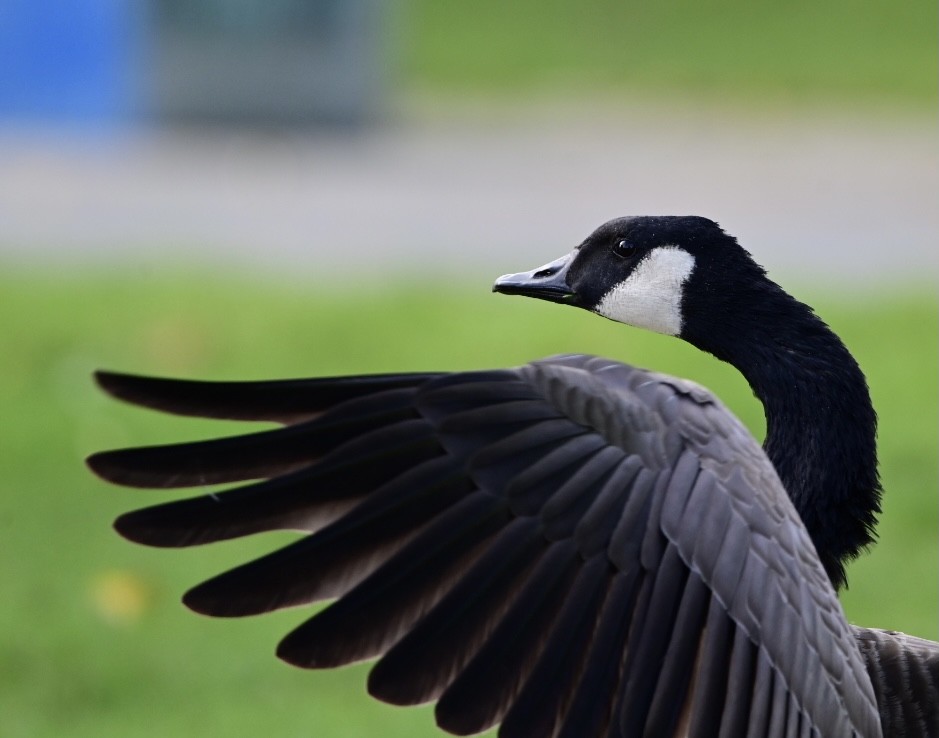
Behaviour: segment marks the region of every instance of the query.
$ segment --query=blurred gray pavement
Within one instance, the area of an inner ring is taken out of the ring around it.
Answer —
[[[840,280],[939,275],[939,172],[935,123],[930,119],[862,119],[841,115],[780,119],[771,116],[691,115],[680,111],[649,113],[606,111],[592,118],[581,114],[425,119],[398,123],[356,135],[288,135],[178,131],[93,139],[0,130],[0,263],[50,261],[66,265],[117,264],[148,267],[190,261],[258,267],[305,276],[361,270],[381,274],[459,271],[492,275],[537,266],[567,251],[603,220],[625,214],[701,214],[719,221],[773,273]]]

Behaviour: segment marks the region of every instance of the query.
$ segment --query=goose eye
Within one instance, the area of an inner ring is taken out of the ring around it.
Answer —
[[[612,244],[612,252],[617,256],[621,258],[628,258],[634,256],[638,249],[633,243],[625,239],[619,239]]]

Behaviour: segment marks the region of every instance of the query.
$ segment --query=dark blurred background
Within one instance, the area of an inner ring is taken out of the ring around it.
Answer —
[[[679,343],[560,308],[489,294],[492,277],[547,262],[564,253],[610,216],[643,213],[695,213],[717,219],[796,296],[812,305],[841,334],[867,374],[880,419],[880,459],[886,495],[878,545],[851,567],[843,603],[852,622],[939,636],[937,304],[937,6],[926,1],[665,2],[444,0],[0,0],[0,556],[0,736],[304,735],[337,738],[438,735],[428,709],[394,710],[365,697],[364,666],[321,675],[288,668],[272,657],[276,640],[310,613],[293,611],[231,623],[193,617],[177,600],[186,587],[285,540],[274,536],[179,552],[156,552],[124,543],[108,527],[115,515],[166,496],[108,488],[87,473],[81,459],[93,450],[235,432],[240,426],[163,418],[106,401],[89,381],[94,367],[210,378],[246,378],[503,366],[566,350],[597,353],[689,377],[711,388],[760,435],[762,411],[735,371]]]

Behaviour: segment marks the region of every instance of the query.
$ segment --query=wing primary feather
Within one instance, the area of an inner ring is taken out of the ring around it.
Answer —
[[[543,401],[509,402],[481,408],[445,418],[436,427],[442,444],[448,452],[468,463],[475,460],[483,449],[499,443],[516,434],[541,434],[545,442],[553,440],[558,441],[584,431],[567,419],[559,416],[556,410]],[[532,427],[540,428],[533,432]]]
[[[688,570],[674,547],[668,545],[656,570],[652,573],[654,583],[648,605],[635,622],[628,641],[625,672],[627,677],[620,715],[620,723],[623,731],[628,734],[633,727],[645,726],[656,688],[656,678],[672,637],[688,575]]]
[[[542,459],[563,446],[565,442],[584,434],[583,428],[563,419],[553,419],[530,425],[510,435],[484,447],[473,455],[470,461],[471,474],[480,486],[496,490],[502,493],[506,480],[513,480],[521,473],[542,463]]]
[[[124,514],[115,521],[116,530],[126,538],[147,545],[165,547],[182,547],[228,539],[270,530],[290,529],[314,532],[346,513],[380,485],[442,453],[428,426],[420,421],[405,421],[358,438],[335,451],[321,463],[268,480],[221,492],[144,508]]]
[[[530,383],[523,381],[516,370],[493,370],[463,373],[443,374],[426,383],[420,388],[416,401],[416,405],[421,415],[429,420],[432,424],[439,425],[447,417],[475,408],[512,401],[531,400],[542,399]]]
[[[157,446],[124,449],[93,454],[86,462],[94,472],[106,480],[127,486],[169,488],[205,485],[255,479],[291,471],[311,463],[354,437],[379,427],[414,418],[415,412],[408,398],[409,390],[391,390],[380,397],[370,396],[364,407],[348,408],[348,413],[333,413],[317,419],[282,428],[224,438]]]
[[[472,487],[449,457],[441,457],[427,462],[383,486],[345,516],[314,534],[260,558],[224,573],[190,590],[183,599],[187,606],[201,613],[220,616],[238,616],[258,613],[342,595],[379,565],[419,530],[421,526],[468,495]]]
[[[803,717],[800,734],[800,738],[820,738],[818,731],[803,714]]]
[[[583,557],[588,558],[607,549],[618,521],[622,519],[623,508],[631,492],[632,484],[641,469],[641,463],[637,456],[623,458],[601,488],[577,525],[573,536]]]
[[[506,487],[505,494],[511,500],[513,512],[519,515],[535,515],[560,486],[564,484],[583,464],[588,463],[590,458],[608,444],[597,434],[583,434],[567,439],[558,447],[548,453],[537,463],[519,472]]]
[[[546,638],[581,563],[572,542],[566,541],[553,544],[541,559],[509,610],[484,645],[438,701],[435,712],[438,724],[443,729],[458,735],[469,735],[484,730],[500,721],[530,672],[538,649]]]
[[[119,516],[114,523],[115,530],[126,539],[153,547],[176,548],[205,544],[273,530],[304,530],[312,532],[340,517],[361,501],[360,497],[329,497],[325,495],[320,499],[306,499],[296,494],[321,491],[311,485],[307,479],[294,479],[307,476],[301,473],[285,476],[240,488],[138,509]]]
[[[661,527],[662,509],[667,498],[672,476],[674,469],[665,468],[656,476],[651,496],[648,519],[655,522],[645,526],[644,534],[641,538],[639,557],[640,564],[647,569],[654,570],[665,557],[668,546],[668,541]]]
[[[612,562],[622,570],[627,570],[637,565],[650,514],[652,507],[652,498],[658,476],[649,469],[643,468],[634,479],[622,513],[613,531],[608,550],[608,554]]]
[[[607,733],[607,738],[626,738],[632,735],[634,726],[626,724],[623,719],[626,696],[627,684],[633,673],[631,667],[635,659],[635,650],[636,634],[642,632],[644,624],[649,612],[649,606],[655,583],[655,575],[645,571],[637,597],[625,649],[625,657],[620,675],[620,683],[613,706],[613,714]]]
[[[438,604],[373,667],[368,680],[369,693],[380,700],[397,705],[419,704],[437,698],[476,652],[491,632],[494,624],[511,603],[517,585],[543,553],[548,544],[543,537],[534,518],[518,518],[500,531],[470,570]]]
[[[566,712],[582,671],[583,666],[614,571],[605,556],[595,556],[584,564],[565,602],[552,632],[544,646],[532,672],[501,725],[499,738],[549,738],[558,732],[561,720]]]
[[[580,679],[560,729],[559,738],[583,738],[603,735],[612,720],[614,704],[619,693],[620,675],[633,609],[643,578],[638,566],[629,571],[617,573],[611,584]]]
[[[577,525],[624,455],[619,449],[608,447],[599,451],[591,457],[569,478],[556,491],[545,503],[540,512],[546,535],[551,540],[562,540],[570,537],[576,529]]]
[[[720,601],[712,595],[709,605],[707,618],[702,639],[702,648],[695,680],[695,687],[689,723],[689,738],[716,738],[720,729],[722,712],[725,703],[731,652],[734,642],[734,625]]]
[[[679,609],[659,674],[645,729],[649,735],[672,735],[677,725],[677,721],[683,711],[679,706],[685,706],[689,698],[689,690],[695,671],[695,660],[700,647],[702,630],[708,611],[709,591],[698,575],[691,571],[688,576],[681,598]],[[654,675],[649,673],[650,680]]]
[[[98,385],[111,396],[132,404],[175,414],[209,418],[287,422],[300,418],[308,418],[332,406],[363,395],[394,389],[416,387],[431,379],[441,376],[439,372],[271,381],[216,382],[147,377],[98,370],[94,375]]]
[[[418,400],[418,405],[423,416],[438,424],[446,417],[488,405],[510,401],[541,400],[542,398],[530,384],[522,380],[511,370],[453,375],[444,375],[421,387]]]
[[[788,706],[788,712],[786,728],[786,738],[799,738],[802,721],[802,715],[798,702],[794,697],[790,695]]]
[[[473,408],[449,415],[441,420],[437,426],[442,434],[491,432],[495,429],[504,430],[508,433],[516,431],[513,426],[528,425],[535,422],[554,419],[566,419],[560,411],[542,399],[509,400]]]
[[[277,651],[278,656],[289,663],[304,668],[330,668],[373,657],[385,651],[446,594],[458,578],[471,566],[481,552],[481,545],[504,527],[510,518],[505,501],[477,492],[463,499],[433,521],[406,545],[338,601],[298,627],[282,640]]]
[[[719,738],[742,738],[748,735],[747,730],[751,702],[756,656],[756,648],[742,629],[736,626],[729,666],[728,683],[726,691]]]
[[[774,674],[771,704],[768,729],[766,734],[768,738],[785,738],[786,732],[790,698],[789,692],[784,679],[778,674]]]
[[[775,679],[771,665],[766,655],[762,650],[758,648],[757,653],[755,678],[752,684],[750,695],[751,704],[749,720],[748,735],[753,736],[768,736],[768,730]]]

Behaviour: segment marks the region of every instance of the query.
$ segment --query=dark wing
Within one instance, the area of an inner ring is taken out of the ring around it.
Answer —
[[[286,636],[277,653],[292,664],[316,669],[379,657],[367,684],[372,695],[397,705],[437,701],[437,723],[448,732],[469,735],[501,722],[500,736],[827,736],[880,736],[873,690],[848,625],[807,535],[771,465],[756,443],[724,407],[697,386],[601,359],[568,355],[509,370],[441,375],[402,375],[260,384],[209,384],[100,374],[102,387],[128,401],[183,414],[302,420],[278,429],[229,439],[99,453],[88,462],[104,479],[135,486],[172,487],[264,479],[232,490],[140,510],[118,518],[116,529],[132,540],[156,546],[184,546],[281,528],[310,531],[293,544],[207,581],[186,593],[185,602],[198,612],[226,616],[246,615],[333,598],[339,599]]]
[[[853,631],[872,682],[880,710],[884,735],[908,738],[934,738],[939,735],[939,644],[897,632],[854,627]]]

